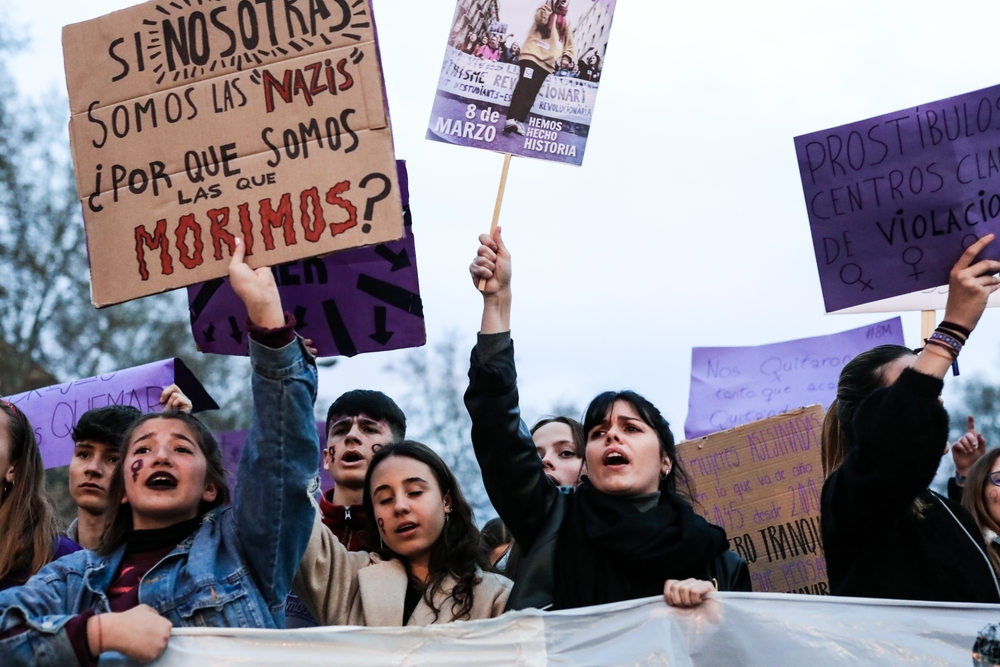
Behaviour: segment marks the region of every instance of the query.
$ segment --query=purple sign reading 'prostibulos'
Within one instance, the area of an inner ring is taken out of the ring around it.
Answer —
[[[285,310],[295,315],[297,333],[311,340],[320,357],[352,355],[413,347],[425,344],[426,336],[408,197],[407,174],[404,161],[396,161],[404,213],[404,237],[399,241],[343,251],[320,258],[312,258],[272,267]],[[191,286],[188,291],[192,331],[199,348],[205,352],[237,356],[248,355],[247,310],[225,278]]]
[[[51,386],[11,396],[5,399],[15,405],[27,416],[35,432],[46,468],[68,465],[72,458],[74,447],[72,432],[78,420],[86,411],[111,405],[125,405],[135,407],[142,413],[159,412],[164,408],[159,402],[163,389],[175,383],[192,402],[194,413],[219,407],[190,370],[180,359],[172,358],[103,375]]]
[[[982,236],[1000,230],[1000,86],[993,87],[795,138],[795,145],[824,299],[827,312],[947,284],[949,271],[965,249]],[[980,256],[1000,260],[1000,243],[992,243]]]
[[[883,344],[904,344],[901,321],[899,317],[841,333],[753,347],[693,348],[689,410],[685,427],[685,438],[692,439],[817,403],[827,406],[835,399],[839,375],[844,365],[859,353]]]

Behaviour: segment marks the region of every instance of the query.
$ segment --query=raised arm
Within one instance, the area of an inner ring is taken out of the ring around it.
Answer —
[[[944,377],[954,360],[954,354],[939,344],[929,343],[923,349],[910,369],[904,370],[892,385],[878,389],[861,403],[854,420],[855,446],[829,480],[825,494],[836,500],[831,505],[831,518],[846,534],[868,537],[912,507],[913,501],[932,481],[948,441],[948,416],[939,400]],[[990,295],[1000,287],[1000,280],[994,274],[1000,270],[1000,261],[986,260],[974,263],[974,258],[994,239],[991,233],[968,248],[951,271],[945,321],[971,332],[979,321]]]
[[[308,494],[308,486],[317,469],[319,447],[313,411],[317,385],[315,361],[302,340],[294,335],[294,322],[286,319],[272,274],[268,268],[250,269],[243,261],[244,245],[240,242],[233,255],[230,270],[231,285],[247,307],[249,319],[255,329],[251,334],[250,349],[254,410],[253,421],[239,465],[237,499],[235,505],[236,529],[244,548],[245,558],[273,612],[282,610],[293,578],[310,537],[316,510]]]
[[[472,419],[472,442],[483,474],[484,484],[492,503],[522,549],[527,551],[534,541],[559,492],[547,477],[529,432],[520,415],[513,347],[510,337],[511,275],[510,254],[504,245],[499,227],[492,237],[482,234],[477,257],[470,268],[474,284],[486,280],[483,292],[484,306],[479,340],[472,354],[469,376],[470,384],[465,396],[465,403]]]

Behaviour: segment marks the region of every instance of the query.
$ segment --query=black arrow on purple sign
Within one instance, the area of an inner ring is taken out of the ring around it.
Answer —
[[[384,346],[387,344],[394,334],[394,332],[387,331],[387,311],[386,307],[376,306],[374,309],[375,327],[376,329],[375,333],[370,335],[369,337]]]
[[[357,285],[357,289],[385,303],[423,319],[422,300],[419,295],[396,285],[379,280],[365,274],[359,274]]]
[[[218,278],[203,283],[196,296],[190,306],[192,322],[198,319],[213,296],[224,283],[224,279]]]
[[[206,342],[211,343],[215,341],[214,335],[215,329],[215,324],[210,324],[208,328],[204,331],[204,335]]]
[[[375,247],[375,253],[380,257],[390,262],[392,266],[391,273],[412,266],[405,247],[398,254],[392,252],[386,244],[381,244]]]
[[[238,325],[237,320],[235,316],[229,316],[229,322],[231,327],[231,331],[230,336],[238,343],[242,343],[243,334]]]
[[[336,300],[331,299],[326,301],[322,302],[324,313],[333,339],[339,353],[344,356],[351,357],[356,355],[358,351],[352,339],[344,321],[339,311]]]
[[[294,317],[296,321],[295,330],[299,331],[307,325],[305,318],[306,317],[307,309],[302,306],[297,306],[294,311]]]

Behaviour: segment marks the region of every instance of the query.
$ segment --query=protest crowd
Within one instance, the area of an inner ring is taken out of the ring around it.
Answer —
[[[231,283],[248,311],[254,419],[238,470],[238,494],[228,487],[216,438],[190,413],[191,403],[175,385],[162,392],[163,412],[143,415],[133,408],[112,405],[84,413],[76,426],[69,484],[80,514],[66,532],[58,532],[42,487],[42,465],[32,426],[16,405],[1,402],[0,464],[5,472],[0,519],[0,647],[6,664],[95,664],[103,652],[116,651],[144,663],[163,653],[174,626],[283,628],[317,625],[412,626],[489,618],[517,609],[568,609],[659,595],[672,606],[696,607],[717,591],[751,591],[747,563],[728,547],[726,532],[695,511],[690,479],[677,457],[671,428],[654,405],[633,391],[604,392],[593,399],[580,422],[567,415],[544,419],[529,430],[521,419],[511,329],[511,256],[499,231],[483,237],[470,270],[473,283],[485,281],[479,339],[472,353],[465,402],[472,419],[472,440],[489,496],[501,517],[480,530],[455,476],[431,447],[406,439],[406,417],[392,399],[378,391],[348,390],[328,408],[322,458],[336,485],[316,500],[308,495],[318,456],[313,418],[317,378],[310,342],[297,336],[269,269],[250,270],[239,245],[229,268]],[[957,471],[945,498],[927,488],[948,445],[947,415],[939,400],[944,376],[975,329],[990,294],[1000,287],[1000,261],[972,259],[993,239],[990,235],[968,249],[953,269],[946,317],[921,351],[882,345],[855,357],[842,371],[836,400],[827,413],[822,445],[827,482],[823,490],[822,527],[834,595],[962,602],[999,602],[1000,455],[971,427],[951,448]]]
[[[705,609],[717,593],[759,593],[744,544],[703,506],[699,477],[658,407],[634,390],[608,390],[594,397],[582,414],[550,414],[530,426],[522,418],[511,321],[513,263],[500,226],[479,237],[468,275],[483,301],[477,339],[470,355],[464,402],[471,421],[471,442],[488,496],[499,517],[480,525],[455,473],[433,447],[407,438],[407,414],[382,391],[347,388],[330,406],[317,405],[317,348],[299,332],[302,316],[283,296],[271,267],[253,264],[252,229],[212,239],[217,261],[227,261],[229,284],[247,314],[233,329],[248,333],[253,419],[236,471],[225,470],[222,448],[179,383],[164,387],[154,412],[120,404],[89,409],[73,421],[69,487],[78,514],[69,526],[60,526],[44,487],[43,451],[36,428],[51,415],[29,415],[14,396],[0,401],[0,665],[96,665],[110,653],[148,664],[166,652],[174,627],[289,629],[328,626],[415,627],[490,619],[520,610],[562,611],[654,597],[659,609]],[[835,400],[826,409],[820,442],[823,480],[819,505],[820,540],[831,595],[853,598],[1000,605],[1000,448],[991,448],[969,415],[967,433],[950,443],[948,415],[940,398],[945,378],[974,334],[991,294],[1000,289],[1000,260],[982,259],[995,237],[987,233],[967,246],[950,270],[944,317],[918,350],[896,345],[870,346],[840,367]],[[474,58],[517,65],[506,116],[494,115],[503,136],[538,130],[534,102],[549,74],[600,82],[603,50],[575,51],[566,0],[544,0],[520,43],[504,29],[479,30],[457,22],[449,46]],[[945,496],[930,488],[944,456],[956,465]],[[327,192],[325,202],[348,212],[346,180]],[[314,187],[301,193],[302,225],[309,223],[307,202],[321,199]],[[317,493],[318,460],[334,482],[332,488]],[[270,83],[286,103],[305,85],[300,88]],[[197,266],[178,230],[181,264]],[[269,217],[266,241],[257,246],[257,258],[275,246]],[[334,91],[334,69],[328,69],[330,96],[347,93],[353,83]],[[326,414],[322,437],[317,439],[316,410]],[[325,224],[317,202],[312,222]],[[225,226],[218,213],[211,233]]]

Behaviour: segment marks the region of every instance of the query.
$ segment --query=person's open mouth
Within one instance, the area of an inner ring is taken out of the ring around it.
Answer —
[[[341,459],[341,463],[345,465],[351,465],[365,461],[363,455],[359,452],[355,450],[349,450],[344,453]]]
[[[401,536],[406,537],[414,534],[419,525],[419,524],[412,522],[406,522],[401,524],[395,529],[395,533]]]
[[[176,488],[178,484],[177,479],[171,474],[163,471],[152,474],[147,480],[145,486],[148,488],[159,490],[168,490]]]
[[[630,462],[627,456],[620,450],[616,448],[610,448],[602,455],[602,464],[606,467],[614,469],[619,469],[629,464]]]

